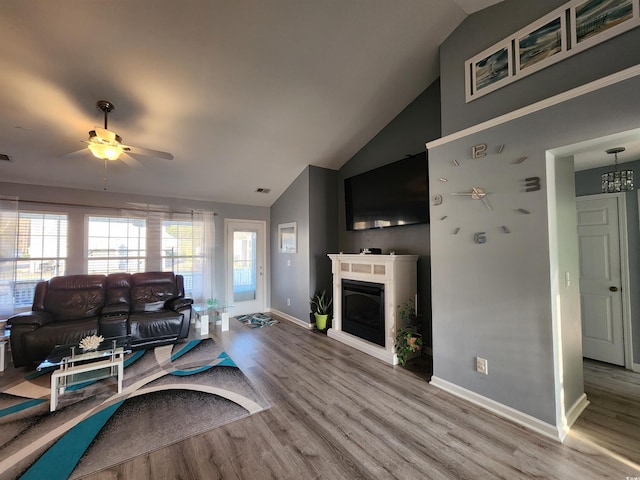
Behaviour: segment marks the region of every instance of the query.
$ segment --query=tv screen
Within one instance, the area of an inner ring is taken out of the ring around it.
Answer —
[[[346,216],[346,230],[359,230],[425,223],[429,223],[428,173],[427,166],[426,151],[412,156],[354,176],[344,180]]]

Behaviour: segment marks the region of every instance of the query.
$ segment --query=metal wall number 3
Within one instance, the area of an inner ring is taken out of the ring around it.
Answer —
[[[486,232],[476,232],[475,234],[474,232],[473,240],[475,244],[485,244],[487,239],[486,238]]]
[[[535,176],[537,177],[529,177],[525,179],[525,182],[526,192],[530,192],[537,191],[541,189],[540,181],[540,177]]]

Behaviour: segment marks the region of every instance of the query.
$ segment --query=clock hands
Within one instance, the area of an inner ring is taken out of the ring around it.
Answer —
[[[492,210],[492,208],[486,197],[488,193],[483,189],[479,187],[472,187],[471,192],[452,192],[451,195],[458,196],[470,196],[474,200],[480,200],[485,206],[488,210]]]

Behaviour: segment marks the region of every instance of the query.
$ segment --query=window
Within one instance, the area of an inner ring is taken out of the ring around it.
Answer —
[[[107,274],[117,272],[125,272],[129,273],[144,272],[146,267],[146,219],[136,218],[89,216],[88,221],[87,248],[87,273],[92,274]]]
[[[28,307],[32,305],[35,286],[38,281],[47,280],[54,276],[64,275],[66,270],[67,250],[67,215],[63,214],[19,212],[15,256],[16,263],[15,278],[13,288],[14,304],[15,308]]]
[[[184,276],[185,291],[187,295],[192,295],[196,292],[202,292],[202,275],[204,263],[204,246],[203,221],[186,220],[163,220],[162,225],[162,241],[161,250],[163,271],[172,271],[176,274],[180,274]]]

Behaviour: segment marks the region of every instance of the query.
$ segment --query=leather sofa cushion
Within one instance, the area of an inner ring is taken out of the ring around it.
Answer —
[[[79,344],[80,340],[89,335],[94,335],[98,333],[98,317],[93,317],[79,320],[58,321],[44,326],[32,332],[27,332],[22,335],[22,341],[25,351],[29,352],[30,358],[46,358],[56,345],[68,345]]]
[[[130,300],[131,278],[131,274],[125,273],[115,273],[107,275],[106,286],[106,297],[105,304],[106,306],[119,305],[124,311],[128,311]]]
[[[176,338],[180,334],[183,321],[183,314],[172,311],[160,311],[162,312],[144,313],[130,313],[129,318],[130,331],[132,338],[132,342],[134,345],[137,341],[146,340],[150,338]]]
[[[131,288],[131,312],[161,311],[167,301],[177,296],[177,288],[175,276],[172,272],[147,272],[143,273],[136,273],[131,276],[132,287]]]
[[[57,321],[62,321],[95,317],[99,315],[105,300],[105,289],[106,277],[102,275],[71,275],[51,278],[44,304],[45,310],[51,312]]]

